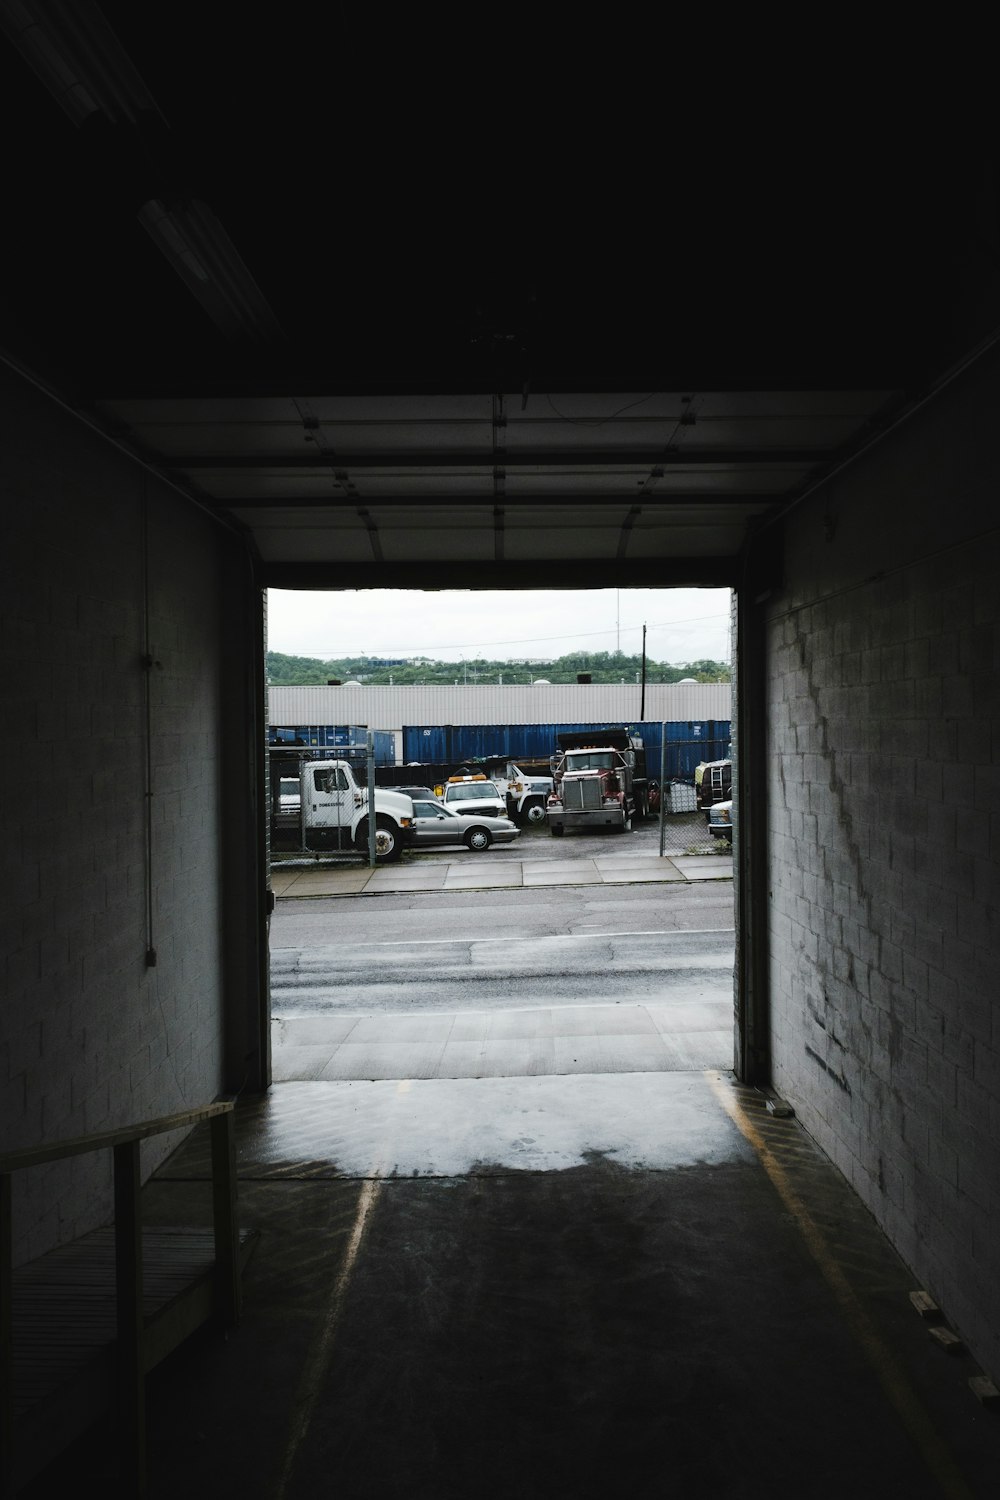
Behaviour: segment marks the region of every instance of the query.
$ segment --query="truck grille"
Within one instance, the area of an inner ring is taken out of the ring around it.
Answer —
[[[563,794],[564,805],[567,810],[591,810],[601,808],[602,800],[600,783],[596,778],[573,781],[564,781]]]

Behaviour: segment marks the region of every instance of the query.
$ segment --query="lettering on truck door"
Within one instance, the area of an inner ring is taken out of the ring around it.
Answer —
[[[311,767],[307,772],[309,787],[306,812],[308,825],[319,828],[333,828],[350,825],[355,810],[354,789],[344,769],[339,767]]]

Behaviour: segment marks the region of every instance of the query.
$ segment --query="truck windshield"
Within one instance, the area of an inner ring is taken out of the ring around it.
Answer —
[[[474,800],[481,800],[488,797],[499,797],[499,793],[495,785],[489,781],[463,785],[453,785],[448,788],[447,795],[449,801]]]
[[[597,750],[595,751],[567,753],[567,770],[611,769],[615,763],[614,752],[610,750]]]

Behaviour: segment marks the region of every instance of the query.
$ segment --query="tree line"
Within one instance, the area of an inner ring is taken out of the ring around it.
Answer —
[[[266,659],[267,679],[272,686],[319,685],[357,681],[370,685],[507,684],[534,682],[541,678],[555,684],[576,683],[578,674],[589,673],[592,683],[635,682],[642,672],[642,655],[617,652],[571,653],[549,661],[530,659],[497,661],[484,658],[437,661],[425,659],[386,662],[381,658],[355,657],[327,660],[268,651]],[[731,674],[729,663],[707,659],[671,664],[646,658],[646,684],[673,683],[689,677],[699,682],[730,682]]]

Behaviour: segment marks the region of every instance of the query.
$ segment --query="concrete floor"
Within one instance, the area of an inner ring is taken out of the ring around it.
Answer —
[[[208,1329],[148,1378],[150,1500],[234,1496],[252,1500],[586,1500],[709,1497],[985,1497],[1000,1494],[1000,1416],[978,1404],[967,1383],[979,1371],[965,1354],[946,1355],[908,1300],[915,1283],[850,1189],[794,1121],[769,1114],[763,1095],[735,1085],[722,1060],[731,1054],[732,999],[701,993],[657,1004],[505,1008],[492,1013],[286,1017],[274,1023],[276,1085],[236,1111],[241,1222],[261,1231],[246,1277],[243,1321],[226,1337]],[[196,1132],[143,1190],[148,1224],[211,1222],[207,1141]],[[25,1493],[24,1500],[61,1495],[84,1478],[115,1494],[115,1435],[96,1432]],[[313,872],[299,896],[332,894],[329,873]],[[715,876],[720,860],[685,877]],[[632,881],[648,873],[633,859]]]
[[[770,1116],[762,1096],[714,1072],[282,1085],[238,1110],[241,1219],[262,1232],[246,1278],[244,1320],[226,1339],[209,1330],[149,1378],[150,1495],[288,1500],[329,1495],[359,1500],[588,1500],[607,1497],[997,1496],[1000,1467],[1000,1420],[970,1395],[971,1360],[942,1352],[908,1301],[914,1283],[848,1187],[793,1120]],[[147,1222],[209,1220],[206,1144],[193,1136],[144,1190]],[[94,1440],[48,1476],[46,1493],[61,1494],[85,1475],[110,1487],[111,1449]]]

